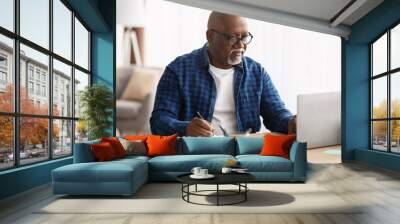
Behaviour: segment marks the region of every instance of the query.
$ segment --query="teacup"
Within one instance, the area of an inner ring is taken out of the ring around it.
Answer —
[[[201,169],[200,172],[200,176],[207,176],[208,174],[208,169]]]
[[[202,169],[202,167],[196,167],[192,168],[191,172],[195,175],[200,176],[198,175],[202,175],[200,173]]]

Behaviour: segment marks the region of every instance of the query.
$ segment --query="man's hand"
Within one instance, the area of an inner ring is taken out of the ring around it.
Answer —
[[[297,127],[296,121],[297,115],[294,115],[288,122],[288,134],[296,134],[296,125]]]
[[[189,124],[186,129],[186,135],[189,136],[206,136],[204,137],[212,136],[214,131],[212,125],[211,127],[210,123],[205,120],[196,117],[194,118],[193,118]]]

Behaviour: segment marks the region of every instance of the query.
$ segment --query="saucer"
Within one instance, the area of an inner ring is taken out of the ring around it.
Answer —
[[[192,174],[191,176],[190,174],[190,178],[197,179],[210,179],[215,177],[215,176],[211,174],[203,175],[196,175]]]

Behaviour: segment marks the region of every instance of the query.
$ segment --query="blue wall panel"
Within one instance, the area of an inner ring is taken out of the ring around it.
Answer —
[[[369,43],[370,43],[389,28],[400,21],[400,0],[386,0],[352,26],[352,32],[348,41],[342,41],[343,57],[344,67],[342,77],[342,92],[344,96],[342,99],[342,127],[343,131],[342,142],[342,160],[356,160],[383,167],[388,169],[397,170],[400,165],[393,166],[393,164],[400,164],[400,157],[393,155],[386,154],[382,155],[381,153],[369,150],[370,133],[369,116],[369,105],[370,101],[369,94]]]
[[[393,153],[382,152],[374,150],[362,149],[356,149],[355,152],[355,160],[367,163],[371,165],[388,169],[395,171],[400,172],[400,155],[392,154]]]
[[[92,42],[92,65],[93,83],[99,83],[104,84],[109,87],[112,92],[115,93],[115,77],[114,54],[114,49],[113,45],[114,41],[114,35],[109,33],[93,33],[91,38]],[[115,135],[115,128],[116,124],[115,119],[115,104],[114,106],[113,117],[109,118],[113,120],[113,124],[109,130],[110,134]],[[114,104],[116,102],[114,96]]]
[[[51,181],[51,171],[56,168],[62,166],[67,165],[72,163],[72,159],[72,157],[61,159],[60,160],[48,161],[43,163],[22,167],[16,169],[4,171],[0,172],[0,199],[22,192],[30,189],[44,184]]]
[[[343,103],[345,109],[343,119],[345,120],[344,125],[345,133],[345,140],[342,144],[342,160],[354,160],[354,149],[359,147],[366,148],[368,147],[369,137],[369,87],[368,83],[369,71],[368,66],[369,62],[368,55],[368,45],[354,45],[346,44],[345,49],[344,47],[345,53],[346,75],[346,80],[344,88],[346,89],[345,101]]]

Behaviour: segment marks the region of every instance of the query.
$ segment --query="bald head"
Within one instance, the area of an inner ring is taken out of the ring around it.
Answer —
[[[233,29],[242,27],[243,26],[247,26],[245,19],[239,16],[213,11],[210,15],[208,21],[208,27],[207,25],[208,30],[215,29],[213,30],[225,31],[229,31]]]

